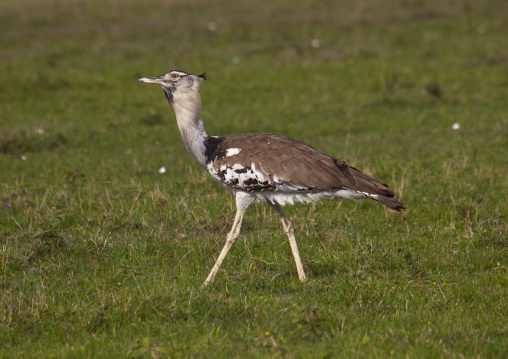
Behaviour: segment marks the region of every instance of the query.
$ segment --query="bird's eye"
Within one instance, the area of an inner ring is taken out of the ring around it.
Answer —
[[[171,75],[172,80],[173,79],[177,79],[178,78],[178,74],[174,73],[172,74]]]

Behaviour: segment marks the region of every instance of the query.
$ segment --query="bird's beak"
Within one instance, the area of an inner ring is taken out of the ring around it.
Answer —
[[[160,84],[161,79],[160,76],[155,76],[157,77],[146,77],[138,79],[137,82],[146,83],[156,84]]]

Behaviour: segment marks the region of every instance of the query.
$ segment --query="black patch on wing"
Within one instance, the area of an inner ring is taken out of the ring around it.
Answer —
[[[205,154],[206,162],[207,164],[218,159],[222,158],[226,156],[226,152],[222,151],[224,152],[217,153],[217,149],[219,146],[223,141],[223,137],[218,137],[208,136],[205,141]]]
[[[245,168],[234,170],[237,174],[239,174],[246,173],[252,169],[249,167],[243,167]]]

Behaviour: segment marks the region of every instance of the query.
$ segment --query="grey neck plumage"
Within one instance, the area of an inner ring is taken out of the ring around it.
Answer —
[[[169,89],[163,88],[169,103],[175,112],[178,126],[184,143],[187,149],[201,166],[206,168],[206,143],[208,136],[204,128],[203,122],[200,118],[200,114],[201,102],[199,92],[190,90],[174,92]]]

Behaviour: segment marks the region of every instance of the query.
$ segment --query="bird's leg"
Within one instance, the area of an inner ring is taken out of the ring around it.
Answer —
[[[299,252],[294,234],[293,225],[291,221],[287,216],[280,205],[277,202],[273,203],[267,202],[276,212],[282,224],[284,231],[288,237],[296,265],[299,278],[303,282],[306,278]]]
[[[222,250],[215,264],[207,278],[201,287],[207,286],[213,280],[217,273],[222,262],[226,256],[228,252],[235,242],[239,236],[241,227],[242,220],[245,212],[246,211],[238,208],[231,231],[228,233],[225,245]]]

